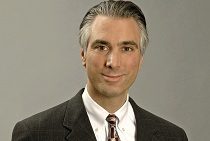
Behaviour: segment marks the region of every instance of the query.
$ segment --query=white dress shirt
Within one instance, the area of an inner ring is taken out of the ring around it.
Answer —
[[[109,113],[103,108],[94,101],[90,96],[87,90],[87,87],[86,87],[83,93],[82,98],[88,115],[91,125],[96,137],[97,141],[107,141],[108,131],[108,124],[106,120],[106,117],[111,113]],[[135,141],[136,133],[136,122],[134,112],[132,107],[129,101],[128,100],[129,96],[127,96],[127,99],[123,106],[118,110],[114,113],[119,119],[119,123],[117,125],[117,131],[121,141]]]

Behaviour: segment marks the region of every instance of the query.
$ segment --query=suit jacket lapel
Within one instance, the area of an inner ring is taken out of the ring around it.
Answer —
[[[129,100],[133,108],[136,120],[136,125],[137,129],[136,138],[137,141],[154,141],[152,140],[156,139],[156,129],[153,129],[151,125],[151,120],[149,115],[148,112],[141,108],[134,102],[132,98],[129,98]]]
[[[82,94],[84,90],[85,89],[83,89],[79,91],[78,94],[69,101],[67,106],[63,124],[69,131],[69,133],[66,137],[67,140],[70,141],[84,141],[82,140],[91,141],[96,141],[96,139],[91,125],[87,114],[82,100]]]

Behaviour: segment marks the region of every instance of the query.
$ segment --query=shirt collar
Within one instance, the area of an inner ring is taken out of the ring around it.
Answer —
[[[95,102],[90,96],[87,90],[87,86],[86,86],[82,96],[85,107],[87,112],[90,119],[94,119],[92,120],[90,120],[92,125],[92,126],[99,127],[103,126],[105,122],[106,117],[111,113],[108,112],[102,107]],[[119,123],[123,120],[128,110],[128,106],[129,102],[128,101],[128,97],[129,97],[127,93],[127,97],[126,101],[123,106],[114,113],[112,114],[114,114],[118,117],[119,121]]]

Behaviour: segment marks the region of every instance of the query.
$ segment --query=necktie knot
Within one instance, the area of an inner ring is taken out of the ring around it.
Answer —
[[[106,120],[110,125],[115,126],[116,126],[116,123],[117,119],[116,115],[112,114],[109,114],[106,119]]]
[[[109,114],[106,119],[106,120],[108,123],[108,130],[109,128],[108,137],[108,141],[120,141],[116,128],[116,124],[117,120],[118,119],[116,115],[112,114]]]

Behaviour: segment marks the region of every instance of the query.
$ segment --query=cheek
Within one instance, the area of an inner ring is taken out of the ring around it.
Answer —
[[[138,71],[140,63],[140,61],[139,57],[135,56],[132,57],[128,59],[127,60],[127,68],[131,70],[129,71]]]
[[[95,70],[92,71],[95,71],[100,68],[102,68],[104,64],[104,60],[102,56],[101,58],[101,56],[92,54],[93,55],[88,56],[87,59],[87,63],[86,61],[87,65],[88,68],[88,66],[90,67]]]

